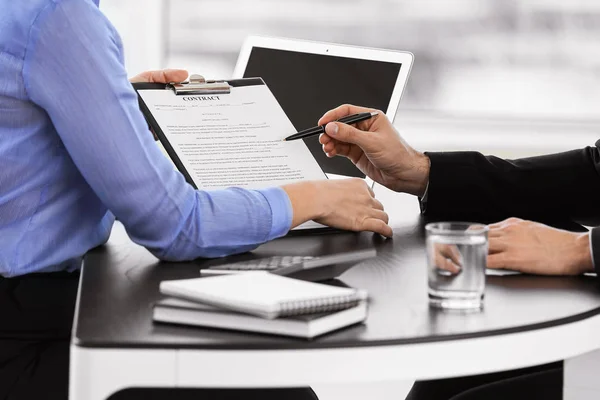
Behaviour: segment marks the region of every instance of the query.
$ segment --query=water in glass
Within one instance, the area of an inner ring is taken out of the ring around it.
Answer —
[[[428,266],[428,292],[431,305],[436,307],[458,309],[477,309],[482,307],[485,284],[485,277],[486,259],[488,251],[488,244],[486,235],[468,235],[464,236],[440,235],[433,233],[427,236]],[[450,261],[455,265],[457,260],[460,267],[458,272],[447,266]]]

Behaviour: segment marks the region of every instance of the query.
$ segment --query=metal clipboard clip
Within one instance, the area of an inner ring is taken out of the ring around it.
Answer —
[[[231,90],[231,86],[225,81],[207,81],[202,75],[194,74],[190,76],[188,81],[180,83],[171,83],[167,86],[174,91],[176,95],[205,94],[228,94]]]

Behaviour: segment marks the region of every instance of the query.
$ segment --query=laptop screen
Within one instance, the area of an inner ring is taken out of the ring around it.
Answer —
[[[315,126],[318,120],[325,112],[342,104],[346,103],[379,109],[385,112],[388,108],[402,64],[395,63],[297,52],[257,47],[253,47],[243,77],[262,77],[297,130],[301,130]],[[326,173],[350,176],[364,177],[349,160],[339,157],[328,159],[323,152],[317,136],[304,140],[313,155]]]

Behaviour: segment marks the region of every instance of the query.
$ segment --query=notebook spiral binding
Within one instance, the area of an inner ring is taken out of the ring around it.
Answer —
[[[354,307],[364,300],[361,296],[357,294],[340,297],[333,297],[313,300],[299,301],[292,301],[280,303],[278,313],[279,317],[284,317],[338,311]]]

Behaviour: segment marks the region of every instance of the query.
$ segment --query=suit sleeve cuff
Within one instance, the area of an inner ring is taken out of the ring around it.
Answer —
[[[290,230],[292,222],[293,212],[291,202],[286,192],[281,187],[273,187],[275,188],[270,188],[258,190],[266,199],[271,209],[272,220],[270,232],[266,240],[271,240],[285,235]]]

